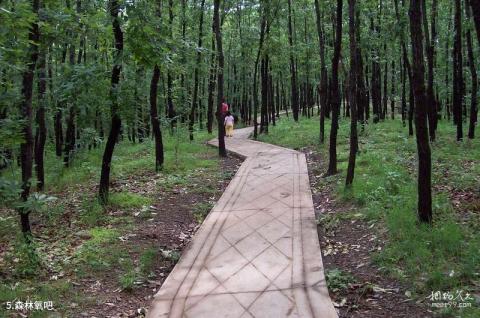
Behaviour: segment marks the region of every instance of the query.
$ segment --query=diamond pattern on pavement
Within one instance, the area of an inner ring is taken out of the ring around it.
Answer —
[[[246,139],[252,128],[236,130],[236,136],[226,140],[227,149],[247,158],[187,249],[155,297],[147,317],[227,318],[292,317],[311,317],[336,318],[337,314],[329,297],[323,272],[323,267],[317,235],[305,156],[299,152]],[[216,140],[210,143],[216,145]]]

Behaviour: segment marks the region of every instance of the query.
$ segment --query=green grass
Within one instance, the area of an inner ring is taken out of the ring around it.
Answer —
[[[140,208],[145,205],[149,205],[154,201],[150,198],[146,197],[133,193],[127,192],[119,192],[113,193],[109,196],[109,205],[113,207],[123,209]]]
[[[450,198],[451,191],[477,191],[480,180],[480,138],[459,143],[455,139],[454,127],[448,123],[440,122],[436,142],[432,144],[432,183],[435,188],[433,202],[434,223],[432,227],[418,224],[416,213],[417,190],[416,185],[416,148],[415,137],[408,137],[408,130],[402,127],[401,121],[389,121],[368,125],[360,135],[360,152],[357,158],[353,188],[347,191],[344,186],[349,147],[349,122],[341,120],[338,138],[338,164],[339,174],[324,179],[334,185],[337,197],[341,200],[354,203],[360,213],[369,221],[380,221],[387,230],[388,240],[385,249],[376,254],[374,258],[380,268],[388,274],[408,283],[418,297],[429,295],[433,291],[450,291],[461,290],[478,293],[480,278],[480,238],[478,232],[480,225],[478,202],[462,207],[470,217],[466,222],[453,208]],[[276,127],[271,127],[269,135],[260,137],[261,140],[293,148],[312,147],[321,154],[323,160],[328,160],[328,150],[329,122],[326,123],[326,140],[324,145],[319,144],[319,128],[318,119],[303,119],[298,123],[283,119]],[[457,310],[455,314],[472,312],[471,317],[480,315],[480,307],[474,304],[471,309]]]

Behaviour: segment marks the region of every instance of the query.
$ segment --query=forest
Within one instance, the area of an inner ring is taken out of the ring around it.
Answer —
[[[228,151],[222,104],[226,102],[235,119],[235,128],[253,127],[251,138],[306,153],[328,289],[340,317],[403,317],[403,312],[415,317],[478,317],[480,313],[480,148],[478,127],[478,75],[480,63],[480,0],[25,0],[0,0],[0,317],[49,317],[53,311],[64,317],[144,317],[156,289],[160,287],[243,161]],[[463,307],[433,308],[432,303],[436,292],[464,295]],[[11,309],[18,300],[53,301],[54,310]],[[365,243],[371,252],[356,254],[352,245]],[[217,137],[218,149],[206,146],[206,142]],[[360,263],[351,263],[355,257],[365,259]]]

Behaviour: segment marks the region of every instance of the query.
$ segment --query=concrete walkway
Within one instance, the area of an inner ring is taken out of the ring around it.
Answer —
[[[226,138],[227,149],[246,158],[244,162],[218,202],[212,210],[177,264],[155,296],[147,317],[153,318],[164,317],[211,318],[222,317],[242,318],[253,317],[279,318],[284,317],[337,317],[326,287],[310,188],[305,155],[296,151],[247,139],[252,131],[252,127],[236,130],[234,138]],[[210,144],[218,145],[214,139]]]

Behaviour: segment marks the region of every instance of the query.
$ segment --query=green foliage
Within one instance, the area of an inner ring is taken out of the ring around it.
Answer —
[[[145,205],[149,205],[152,203],[152,199],[134,193],[124,192],[120,192],[116,193],[112,193],[109,197],[109,205],[115,208],[127,209],[136,208],[140,208]]]
[[[326,279],[327,281],[327,285],[329,290],[335,293],[343,291],[347,289],[349,285],[355,282],[354,278],[350,273],[337,269],[333,269],[325,272]]]
[[[106,221],[107,217],[103,207],[99,202],[99,201],[93,198],[83,198],[82,205],[80,213],[80,221],[84,224],[90,226],[94,226],[99,225],[105,221]]]
[[[150,247],[143,251],[141,255],[140,254],[139,265],[140,271],[143,275],[148,276],[150,275],[154,268],[157,260],[158,260],[158,251],[155,247]]]
[[[193,214],[195,218],[198,223],[203,223],[203,222],[210,211],[213,207],[213,204],[209,202],[205,203],[200,203],[196,205],[195,206]]]
[[[16,241],[12,253],[7,254],[7,262],[14,265],[14,270],[15,276],[22,278],[28,277],[32,277],[38,274],[38,273],[41,268],[41,260],[37,252],[37,247],[36,242],[26,243],[24,238],[19,236]]]
[[[80,275],[88,275],[88,271],[104,271],[110,269],[115,266],[118,266],[121,260],[129,257],[117,244],[119,233],[115,230],[103,227],[97,227],[90,230],[89,232],[92,238],[85,242],[83,244],[76,253],[76,261],[79,265],[78,271]]]

